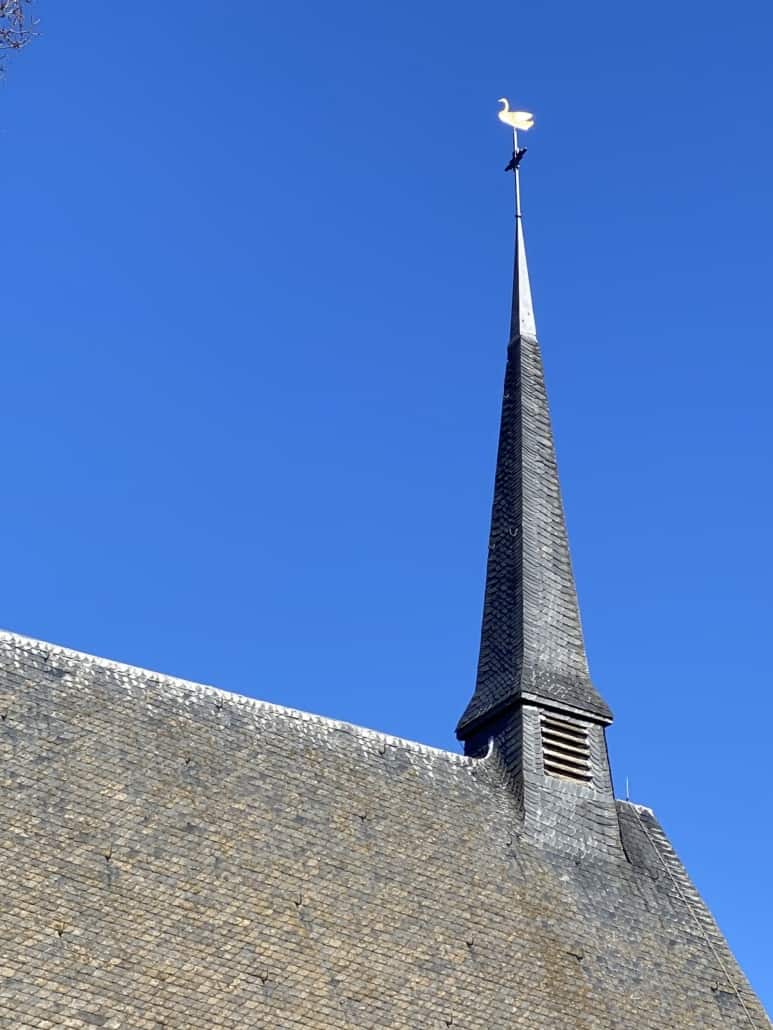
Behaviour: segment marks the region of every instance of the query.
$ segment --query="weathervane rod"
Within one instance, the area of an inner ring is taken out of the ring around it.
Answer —
[[[513,170],[514,174],[515,208],[515,215],[516,219],[522,218],[521,202],[520,179],[520,172],[519,167],[520,161],[517,156],[519,151],[517,133],[517,129],[513,125],[513,160],[514,166]]]
[[[514,175],[515,209],[516,220],[522,217],[521,205],[519,165],[526,152],[526,148],[519,148],[517,133],[518,129],[529,130],[535,122],[531,113],[523,111],[511,111],[508,98],[500,98],[499,102],[504,106],[498,113],[499,120],[511,127],[513,136],[513,150],[511,160],[504,171],[513,171]]]

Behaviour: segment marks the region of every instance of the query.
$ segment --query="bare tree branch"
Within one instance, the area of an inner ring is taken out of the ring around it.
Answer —
[[[29,17],[29,7],[33,0],[0,0],[0,52],[4,51],[19,50],[26,46],[36,34],[37,21]],[[0,53],[0,72],[2,69],[2,57]]]

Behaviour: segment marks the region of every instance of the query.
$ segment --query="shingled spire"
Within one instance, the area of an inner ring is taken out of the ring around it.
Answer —
[[[491,525],[481,641],[476,688],[456,730],[468,754],[481,754],[494,738],[512,773],[521,779],[528,778],[522,762],[528,742],[525,723],[536,717],[533,753],[542,758],[535,767],[542,777],[551,768],[550,745],[555,742],[557,775],[573,780],[574,759],[597,744],[598,769],[587,768],[587,780],[608,784],[608,800],[612,799],[603,729],[612,720],[612,712],[591,683],[568,544],[540,348],[538,344],[526,256],[520,199],[519,164],[525,151],[518,151],[516,140],[511,165],[515,177],[516,219],[513,299]],[[547,746],[539,731],[547,719],[557,719],[555,738],[548,733]],[[573,740],[574,728],[580,726],[579,737]]]
[[[577,708],[603,721],[611,721],[611,711],[590,682],[564,517],[540,349],[537,339],[525,247],[519,196],[517,203],[513,300],[493,504],[480,654],[476,690],[457,728],[461,736],[523,695]]]

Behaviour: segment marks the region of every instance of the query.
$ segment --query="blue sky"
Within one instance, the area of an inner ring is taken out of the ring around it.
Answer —
[[[617,714],[609,738],[618,790],[655,809],[768,1007],[773,1009],[770,773],[771,474],[771,164],[769,43],[773,22],[770,4],[666,3],[479,3],[231,2],[225,17],[203,2],[161,4],[148,19],[127,5],[38,3],[44,36],[13,61],[0,91],[4,249],[2,406],[5,555],[0,624],[23,633],[446,747],[473,686],[510,290],[512,231],[507,132],[494,117],[501,94],[537,113],[523,174],[527,240],[575,565],[594,680]]]

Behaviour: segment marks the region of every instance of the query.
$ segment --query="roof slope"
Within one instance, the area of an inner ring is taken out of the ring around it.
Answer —
[[[159,1028],[372,1028],[483,1030],[519,1027],[581,1030],[767,1027],[771,1026],[649,811],[620,804],[626,860],[575,859],[528,844],[519,834],[518,813],[493,758],[474,760],[5,634],[0,637],[0,742],[4,814],[0,853],[5,882],[0,917],[0,1025],[17,1029],[54,1027]]]

